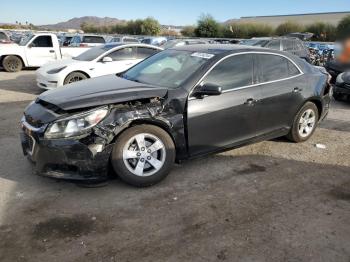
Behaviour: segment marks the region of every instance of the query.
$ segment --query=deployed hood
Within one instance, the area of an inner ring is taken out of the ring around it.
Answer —
[[[39,99],[56,106],[64,110],[72,110],[109,104],[131,101],[155,97],[164,97],[167,93],[168,89],[135,82],[120,78],[115,75],[107,75],[78,82],[42,93],[38,98]]]

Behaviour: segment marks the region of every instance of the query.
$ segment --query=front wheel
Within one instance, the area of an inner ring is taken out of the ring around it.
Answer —
[[[10,72],[18,72],[22,70],[23,66],[22,60],[18,57],[17,56],[9,55],[4,58],[2,62],[2,65],[5,70],[5,71]]]
[[[164,179],[168,175],[175,160],[175,147],[172,139],[167,132],[157,126],[149,125],[138,125],[128,129],[119,136],[113,148],[111,160],[114,171],[117,173],[122,180],[129,184],[140,187],[149,186],[157,183]]]
[[[64,85],[69,84],[71,83],[80,81],[89,78],[86,75],[80,72],[73,72],[71,73],[66,77],[64,81]]]
[[[307,102],[299,111],[295,117],[293,124],[289,133],[287,136],[288,139],[294,142],[303,142],[309,139],[312,135],[316,128],[319,117],[318,109],[315,104],[311,102]]]

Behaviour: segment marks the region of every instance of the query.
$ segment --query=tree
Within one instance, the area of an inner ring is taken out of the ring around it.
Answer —
[[[350,15],[349,15],[345,17],[339,22],[339,23],[337,27],[337,31],[338,37],[342,39],[345,38],[349,38],[350,36]]]
[[[336,27],[333,25],[328,23],[318,22],[317,23],[311,24],[306,27],[306,31],[314,34],[313,39],[313,40],[320,41],[335,41],[336,39]]]
[[[145,35],[158,35],[161,31],[161,27],[158,21],[150,16],[142,21],[141,28],[141,33]]]
[[[193,26],[186,26],[181,30],[181,34],[184,36],[191,37],[195,36],[195,29],[197,29]]]
[[[225,27],[224,34],[225,37],[241,38],[245,38],[260,37],[269,36],[273,35],[274,32],[272,27],[266,24],[254,23],[231,23]]]
[[[221,28],[220,24],[210,15],[208,14],[205,14],[201,15],[198,21],[198,24],[195,30],[195,32],[196,36],[203,37],[217,37],[221,36]]]
[[[291,33],[299,32],[303,32],[304,30],[303,26],[297,23],[291,21],[287,21],[287,22],[280,24],[276,29],[276,34],[280,36],[282,36]]]

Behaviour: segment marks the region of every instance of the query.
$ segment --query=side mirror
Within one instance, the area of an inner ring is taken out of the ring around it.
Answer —
[[[112,62],[113,61],[111,57],[105,56],[107,57],[103,57],[102,62],[105,62],[103,63],[108,62]]]
[[[214,84],[208,83],[205,84],[201,86],[198,86],[195,91],[194,94],[195,97],[201,97],[205,95],[210,96],[214,96],[221,95],[222,93],[222,88],[219,86]]]

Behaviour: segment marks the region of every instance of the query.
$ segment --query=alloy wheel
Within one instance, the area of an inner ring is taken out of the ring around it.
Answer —
[[[157,137],[151,134],[147,133],[142,133],[134,136],[129,139],[125,145],[123,149],[123,161],[128,170],[135,175],[143,177],[150,176],[154,174],[161,169],[165,162],[166,156],[166,151],[164,143]]]
[[[304,137],[302,138],[309,136],[312,132],[315,126],[316,122],[316,116],[315,112],[311,109],[308,109],[304,111],[300,118],[298,126],[298,130],[300,137]]]

